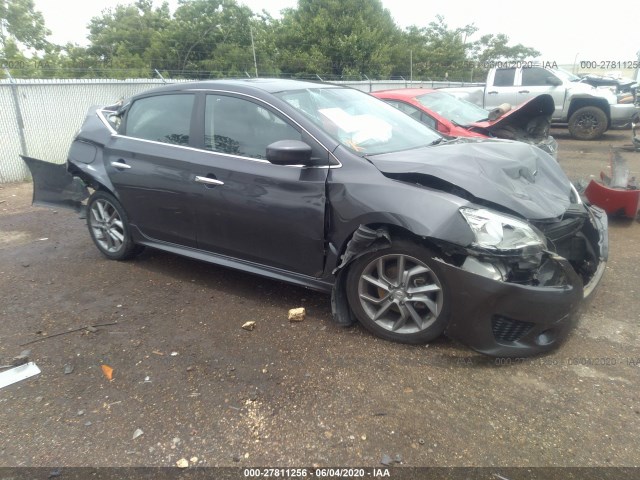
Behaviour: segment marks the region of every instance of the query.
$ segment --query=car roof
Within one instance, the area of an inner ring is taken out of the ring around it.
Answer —
[[[378,96],[378,94],[382,96],[386,96],[400,98],[413,98],[421,95],[433,93],[437,91],[436,89],[426,88],[404,88],[402,89],[395,89],[372,92],[373,96]]]
[[[269,78],[250,78],[245,79],[235,79],[213,80],[174,83],[155,88],[144,92],[136,96],[143,96],[153,93],[160,93],[166,91],[218,90],[227,88],[239,92],[246,93],[250,93],[259,91],[269,93],[275,93],[284,91],[299,90],[311,88],[341,88],[340,86],[331,84],[317,82],[287,79]]]

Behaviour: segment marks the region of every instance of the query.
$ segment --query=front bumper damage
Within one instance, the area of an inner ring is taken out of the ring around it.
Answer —
[[[584,210],[588,216],[581,231],[574,237],[564,239],[570,249],[579,251],[591,258],[588,272],[579,272],[577,253],[571,260],[552,252],[546,252],[546,257],[534,273],[535,282],[517,283],[496,279],[490,268],[486,274],[480,274],[477,267],[474,271],[442,261],[446,284],[454,285],[456,298],[451,304],[451,316],[446,335],[484,354],[508,357],[530,356],[547,352],[559,346],[567,337],[577,322],[584,304],[591,298],[603,275],[608,255],[607,216],[598,207],[584,206]]]
[[[446,282],[457,287],[457,300],[451,304],[451,320],[445,332],[447,336],[467,345],[479,352],[489,355],[511,357],[536,355],[552,349],[565,339],[577,321],[580,303],[583,299],[582,283],[566,260],[557,257],[550,260],[565,278],[562,284],[537,286],[521,285],[493,280],[451,265],[444,265]]]
[[[565,218],[548,231],[553,231],[553,247],[556,251],[546,251],[538,265],[532,269],[528,282],[522,276],[508,281],[507,268],[495,267],[505,260],[501,257],[491,258],[466,248],[466,258],[461,258],[460,247],[444,242],[436,242],[443,254],[441,258],[435,258],[440,262],[444,282],[450,287],[450,301],[449,320],[445,335],[487,355],[506,357],[523,357],[546,353],[560,346],[577,323],[583,307],[593,295],[604,273],[608,254],[607,216],[604,211],[596,207],[578,204],[569,209]],[[362,225],[356,233],[357,240],[347,245],[350,260],[368,252],[389,247],[394,242],[385,229],[372,230]],[[332,295],[332,307],[334,319],[339,325],[348,326],[356,321],[342,292],[347,262],[344,255],[342,264],[334,272],[337,278]],[[571,221],[577,219],[579,228],[573,228]]]

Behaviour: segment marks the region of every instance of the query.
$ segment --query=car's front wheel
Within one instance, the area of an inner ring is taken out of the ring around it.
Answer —
[[[102,254],[113,260],[126,260],[140,253],[143,247],[135,244],[132,239],[126,213],[121,205],[115,197],[109,193],[98,190],[89,198],[87,205],[87,222],[90,234],[95,244]]]
[[[425,343],[434,339],[443,333],[448,319],[448,288],[431,251],[425,247],[409,241],[395,241],[391,248],[366,254],[354,261],[348,273],[346,290],[350,306],[358,319],[366,329],[383,338],[404,343],[415,344]]]

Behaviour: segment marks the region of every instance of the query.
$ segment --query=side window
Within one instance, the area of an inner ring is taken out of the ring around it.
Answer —
[[[494,86],[514,86],[515,72],[515,68],[499,68],[495,70],[494,79]]]
[[[522,74],[522,86],[548,86],[547,79],[553,76],[553,74],[542,68],[536,67],[532,67],[523,69]]]
[[[388,103],[404,113],[434,129],[436,128],[436,121],[431,117],[425,114],[419,109],[409,104],[400,101],[392,100],[384,100]]]
[[[170,94],[143,98],[134,102],[127,113],[124,135],[132,137],[179,145],[188,145],[192,111],[194,102],[194,94]]]
[[[302,140],[300,132],[265,107],[244,99],[220,95],[207,95],[205,111],[204,148],[208,150],[224,153],[261,159],[265,159],[267,146],[274,142],[281,140]]]

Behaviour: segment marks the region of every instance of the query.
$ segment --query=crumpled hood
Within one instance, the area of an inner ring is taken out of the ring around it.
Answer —
[[[528,122],[533,119],[540,116],[548,117],[550,121],[555,109],[553,97],[547,94],[541,94],[514,108],[494,120],[486,120],[471,123],[469,126],[489,129],[496,128],[501,128],[507,125],[519,126],[525,128]]]
[[[563,214],[570,205],[571,185],[563,170],[549,155],[528,144],[503,140],[481,140],[460,138],[450,142],[419,149],[372,156],[367,158],[382,172],[399,179],[405,174],[414,178],[416,174],[437,178],[461,188],[477,198],[504,206],[528,219],[538,220],[557,217]]]

